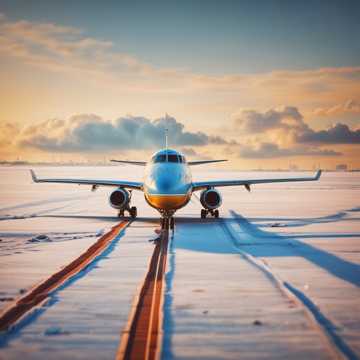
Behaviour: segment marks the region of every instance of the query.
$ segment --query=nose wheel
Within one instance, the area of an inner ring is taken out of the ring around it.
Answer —
[[[134,205],[133,207],[131,207],[129,211],[130,217],[134,219],[135,218],[137,217],[137,209]]]
[[[171,218],[161,218],[160,221],[161,228],[162,230],[166,230],[170,228],[172,230],[174,230],[175,226],[175,221],[174,217],[169,217]]]
[[[175,226],[175,221],[174,217],[171,217],[170,220],[170,229],[173,230],[174,230]]]
[[[219,210],[217,209],[213,210],[201,209],[201,214],[200,214],[202,219],[205,219],[207,216],[209,214],[215,218],[219,218]]]

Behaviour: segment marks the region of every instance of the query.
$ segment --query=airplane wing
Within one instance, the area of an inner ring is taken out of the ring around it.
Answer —
[[[60,178],[60,179],[55,178],[47,179],[39,179],[33,170],[30,170],[32,179],[35,183],[45,183],[43,182],[52,183],[64,183],[69,184],[88,185],[92,185],[94,190],[99,186],[109,186],[120,187],[138,190],[143,190],[143,183],[139,182],[123,181],[119,180],[112,180],[80,179],[64,179]]]
[[[223,159],[219,160],[209,160],[193,161],[188,161],[188,165],[192,166],[193,165],[199,165],[203,164],[214,163],[227,161],[229,160]]]
[[[140,166],[145,166],[146,164],[146,162],[140,161],[121,160],[113,160],[115,159],[109,161],[114,162],[125,164],[128,164]]]
[[[258,179],[236,180],[215,181],[199,182],[193,182],[193,191],[209,188],[215,187],[230,186],[244,186],[250,192],[250,185],[257,184],[270,183],[291,182],[310,181],[314,181],[319,180],[321,174],[321,170],[319,170],[314,177],[285,178],[265,179]]]

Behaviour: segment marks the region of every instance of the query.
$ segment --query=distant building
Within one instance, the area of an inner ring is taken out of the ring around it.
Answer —
[[[347,167],[348,168],[346,164],[339,164],[337,165],[336,166],[336,171],[347,171]]]

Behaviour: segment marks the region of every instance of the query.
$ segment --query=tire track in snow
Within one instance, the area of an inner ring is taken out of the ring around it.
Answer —
[[[358,359],[358,357],[347,343],[336,332],[336,327],[321,311],[311,300],[308,296],[291,284],[283,280],[272,270],[268,264],[246,252],[240,248],[236,236],[230,226],[225,220],[221,220],[221,226],[224,231],[230,238],[237,251],[250,263],[255,267],[264,273],[264,274],[271,282],[278,289],[291,301],[301,307],[313,325],[318,331],[323,339],[327,342],[328,347],[337,358],[343,358],[353,360]]]
[[[14,325],[31,310],[45,301],[50,295],[54,291],[63,285],[65,281],[77,275],[108,247],[111,242],[130,224],[130,221],[126,220],[116,225],[108,232],[102,236],[89,248],[77,258],[59,271],[54,274],[44,281],[37,285],[28,293],[17,299],[5,309],[0,315],[0,331],[6,331]]]
[[[147,359],[145,360],[158,359],[161,353],[162,341],[163,304],[164,300],[165,276],[168,250],[169,234],[168,227],[161,235],[155,246],[150,262],[148,271],[139,293],[135,298],[132,310],[130,313],[127,326],[122,332],[120,344],[116,356],[116,360]]]

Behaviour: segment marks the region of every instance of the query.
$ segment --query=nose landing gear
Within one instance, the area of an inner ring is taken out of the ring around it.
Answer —
[[[205,209],[201,209],[201,218],[204,219],[208,216],[206,215],[209,214],[214,217],[217,218],[219,217],[219,211],[218,209],[212,210]]]

